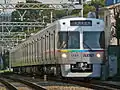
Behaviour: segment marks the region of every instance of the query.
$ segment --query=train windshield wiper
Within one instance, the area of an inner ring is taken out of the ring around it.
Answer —
[[[83,44],[87,46],[91,51],[93,49],[87,44],[83,41]]]
[[[60,47],[61,50],[62,48],[65,49],[67,45],[66,42],[63,41],[61,46]]]

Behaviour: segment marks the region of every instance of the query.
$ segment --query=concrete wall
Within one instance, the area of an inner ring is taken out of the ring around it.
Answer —
[[[104,13],[105,29],[105,35],[106,43],[106,47],[109,45],[117,45],[117,39],[118,38],[114,37],[112,33],[115,33],[115,29],[113,25],[115,24],[114,14],[113,9],[109,10],[105,10]]]

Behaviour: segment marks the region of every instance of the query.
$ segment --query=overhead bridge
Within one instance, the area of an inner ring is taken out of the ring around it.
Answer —
[[[20,27],[18,26],[27,27],[29,26],[30,27],[44,27],[44,25],[46,25],[41,22],[0,22],[0,26],[6,27],[11,26]]]
[[[59,4],[49,4],[35,3],[11,3],[13,4],[7,3],[9,4],[0,4],[0,9],[51,9],[55,10],[56,8],[56,10],[69,9],[81,9],[82,7],[82,5],[80,4],[67,3]]]

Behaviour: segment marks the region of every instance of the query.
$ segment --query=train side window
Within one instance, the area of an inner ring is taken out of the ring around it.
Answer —
[[[47,36],[47,51],[49,48],[49,36]]]
[[[22,47],[22,59],[20,60],[24,60],[24,56],[23,45]],[[15,56],[14,57],[15,59]]]
[[[40,59],[38,59],[40,63],[41,59],[41,37],[38,43],[38,48],[39,46],[38,51],[38,58]]]
[[[37,63],[37,43],[38,41],[36,39],[35,43],[36,47],[35,52],[36,54],[35,59]]]
[[[23,56],[22,63],[24,60],[24,47],[22,45],[22,50],[23,54],[22,52],[22,58]],[[15,57],[16,59],[16,56]]]
[[[51,49],[50,51],[51,46],[50,41],[51,43],[51,37],[49,32],[49,58],[51,61]]]
[[[29,43],[29,64],[31,61],[31,43]]]
[[[43,61],[43,37],[41,37],[41,58]]]
[[[45,53],[44,55],[45,49],[45,37],[43,37],[43,41],[42,45],[43,49],[42,54],[43,52],[43,61],[45,58]]]
[[[34,58],[35,63],[37,61],[36,58],[36,47],[37,49],[36,44],[37,41],[35,39],[34,44],[34,55],[35,53]]]
[[[47,59],[49,59],[49,35],[47,35]]]
[[[24,56],[25,60],[25,64],[26,62],[26,50],[27,46],[25,44],[25,58]]]
[[[45,51],[46,57],[46,61],[48,59],[47,56],[48,52],[47,54],[48,46],[48,36],[46,34],[46,53]]]
[[[35,40],[33,43],[33,62],[35,62],[35,47],[36,49],[35,44]]]
[[[32,47],[32,41],[31,44],[31,64],[32,62],[32,50],[33,52]]]
[[[51,49],[53,50],[53,34],[51,34]],[[52,52],[53,52],[54,51],[52,51]]]
[[[25,65],[27,61],[27,45],[25,45]]]
[[[33,50],[33,46],[31,41],[31,64],[32,62],[32,56],[33,52],[32,54]]]
[[[33,39],[33,54],[32,52],[33,58],[33,64],[35,61],[35,41]]]
[[[28,62],[29,54],[28,50],[29,48],[29,44],[27,42],[27,64]]]
[[[28,44],[26,44],[26,65],[27,63],[28,57],[27,59],[28,55]]]
[[[26,62],[26,46],[24,46],[24,65]]]
[[[34,57],[35,55],[34,51],[35,49],[34,48],[35,44],[34,46],[34,42],[33,40],[32,47],[33,51],[32,54],[33,58],[32,56],[32,62],[34,62]]]
[[[54,60],[55,58],[55,42],[56,44],[55,39],[56,41],[55,36],[55,31],[53,32],[54,36]]]
[[[54,36],[55,35],[51,34],[51,39],[49,40],[51,40],[50,44],[51,48],[50,47],[51,50],[51,54],[50,52],[51,56],[51,59],[53,59],[53,54],[54,50],[53,52],[54,44]]]
[[[34,55],[34,45],[32,40],[32,63],[34,60],[33,59],[35,58],[33,57]]]
[[[40,53],[39,55],[40,49],[40,45],[39,44],[40,40],[38,38],[37,40],[37,52],[36,50],[37,56],[37,61],[39,61],[39,57]]]
[[[27,43],[27,47],[26,54],[27,54],[26,59],[26,63],[28,63],[28,47],[29,47]]]
[[[28,63],[30,63],[30,42],[28,45]]]
[[[26,44],[26,65],[27,63],[27,59],[28,53],[27,52],[28,48],[28,44]]]
[[[24,52],[23,56],[24,60],[23,58],[23,65],[25,62],[25,46],[23,46],[23,52]]]
[[[31,61],[31,43],[29,43],[29,65]]]
[[[23,53],[22,54],[23,58],[22,63],[24,60],[24,54],[25,56],[24,51],[24,47],[22,45],[22,51]],[[15,58],[16,60],[16,55]]]
[[[29,51],[30,49],[29,53],[30,57],[29,55],[30,62],[31,64],[32,54],[32,44],[30,42],[30,46]]]
[[[35,41],[33,41],[33,62],[35,62]]]
[[[24,65],[26,62],[26,45],[24,45]]]
[[[25,63],[27,63],[27,43],[26,45],[26,51],[25,49],[26,53],[25,58]]]
[[[28,42],[27,53],[27,65],[29,62],[29,44]]]
[[[45,52],[44,50],[45,59],[46,61],[46,55],[47,43],[47,36],[45,34],[45,45],[44,43],[45,47]]]

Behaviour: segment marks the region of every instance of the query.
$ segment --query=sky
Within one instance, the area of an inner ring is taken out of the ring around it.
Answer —
[[[4,4],[5,2],[8,3],[10,2],[11,3],[24,2],[27,0],[0,0],[0,4]]]

